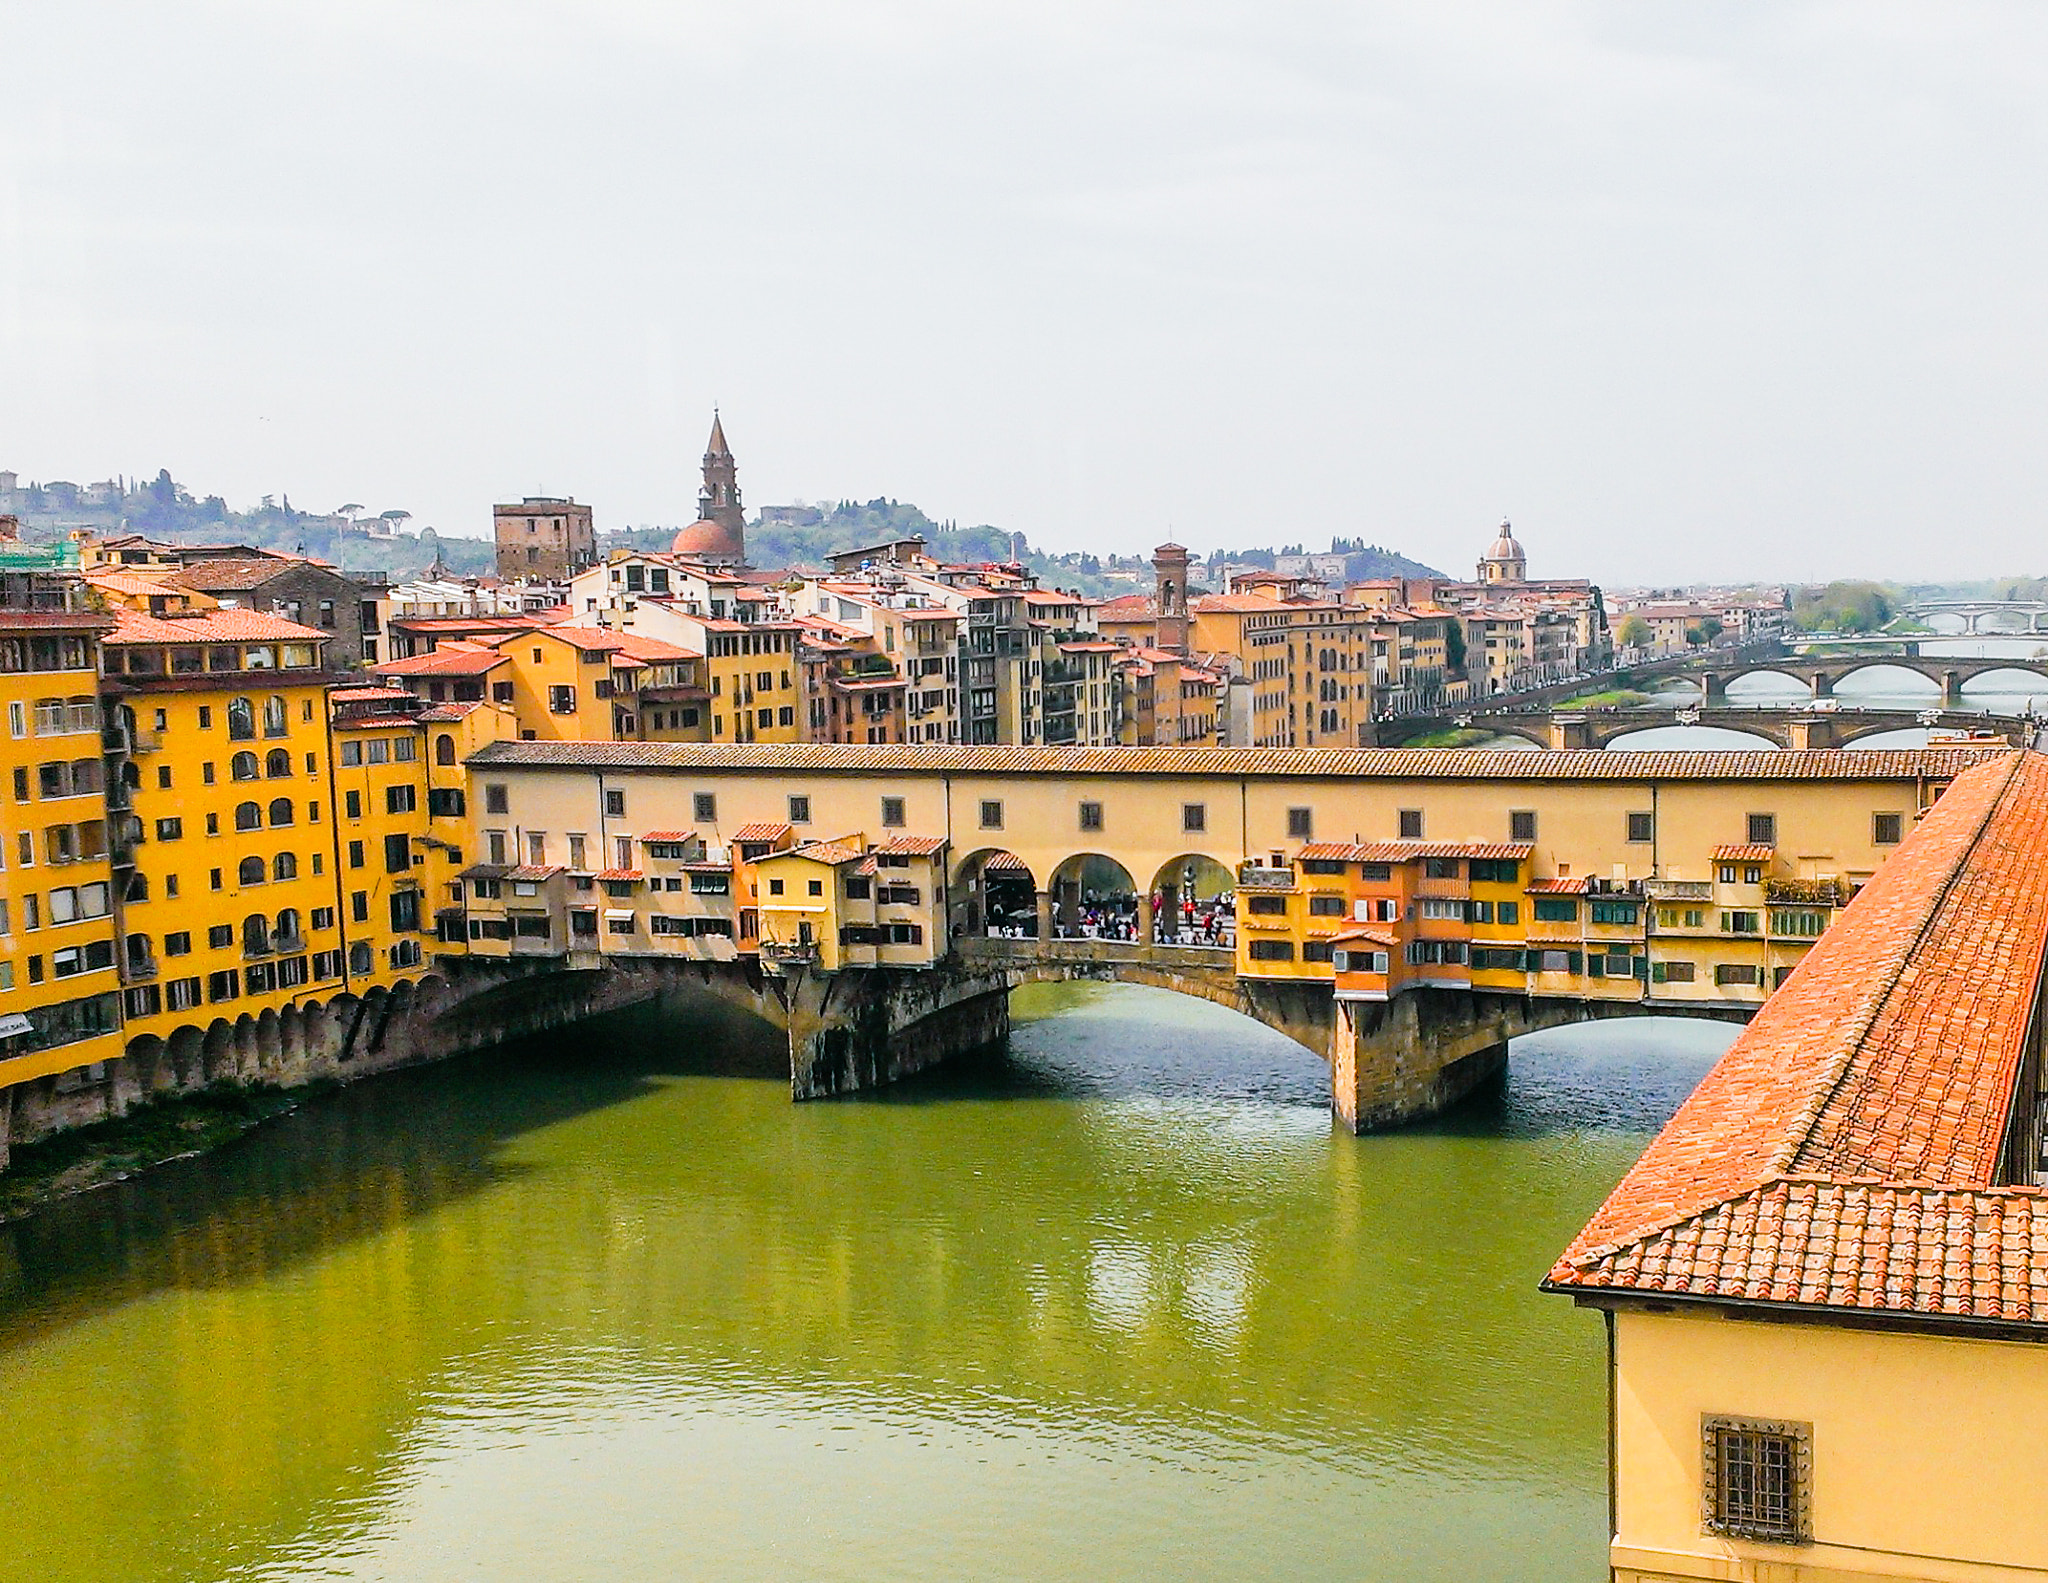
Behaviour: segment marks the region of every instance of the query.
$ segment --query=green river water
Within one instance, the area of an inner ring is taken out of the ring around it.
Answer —
[[[1094,1579],[1593,1579],[1605,1574],[1604,1385],[1599,1321],[1534,1288],[1551,1259],[1734,1032],[1708,1023],[1609,1022],[1518,1041],[1506,1087],[1440,1125],[1359,1139],[1332,1128],[1321,1062],[1278,1036],[1206,1004],[1152,991],[1071,986],[1019,992],[1010,1050],[867,1100],[791,1106],[777,1050],[741,1028],[640,1017],[331,1094],[225,1149],[0,1227],[0,1471],[8,1494],[0,1578],[47,1583],[243,1580]]]

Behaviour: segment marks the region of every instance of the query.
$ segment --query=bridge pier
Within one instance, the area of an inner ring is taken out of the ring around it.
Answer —
[[[956,965],[931,969],[856,969],[825,975],[797,971],[789,980],[788,1024],[792,1099],[800,1101],[869,1090],[912,1075],[958,1055],[1001,1042],[1009,1034],[1008,975]]]
[[[1833,696],[1833,677],[1826,671],[1814,671],[1810,676],[1811,696],[1817,700]]]
[[[1941,674],[1942,691],[1941,700],[1944,707],[1951,708],[1959,708],[1965,703],[1961,673],[1954,669],[1948,669]]]
[[[1836,717],[1827,715],[1796,715],[1787,722],[1786,748],[1794,751],[1828,749],[1837,746],[1839,734]]]
[[[1555,751],[1589,749],[1596,745],[1590,720],[1583,714],[1553,714],[1548,725],[1549,746]]]
[[[1703,705],[1725,704],[1727,700],[1727,679],[1724,673],[1709,671],[1701,674],[1702,700]]]

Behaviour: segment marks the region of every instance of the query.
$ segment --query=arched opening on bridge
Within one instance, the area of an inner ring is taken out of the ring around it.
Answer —
[[[1571,1022],[1519,1036],[1510,1042],[1505,1079],[1446,1116],[1440,1125],[1459,1132],[1492,1131],[1527,1137],[1567,1135],[1589,1139],[1612,1133],[1617,1162],[1624,1166],[1640,1150],[1640,1137],[1658,1131],[1742,1030],[1741,1021],[1658,1013]]]
[[[1759,668],[1729,678],[1725,685],[1726,703],[1732,707],[1796,705],[1813,697],[1811,680],[1786,670]]]
[[[1068,857],[1054,872],[1050,886],[1053,937],[1063,939],[1089,938],[1136,942],[1144,937],[1136,882],[1122,864],[1102,854],[1086,853]]]
[[[2039,670],[2013,665],[1981,672],[1962,683],[1961,690],[1968,707],[1987,708],[2002,713],[2016,713],[2030,705],[2039,710],[2048,706],[2048,675]]]
[[[1845,673],[1833,684],[1832,695],[1844,702],[1865,705],[1895,703],[1908,707],[1932,706],[1940,701],[1942,694],[1941,682],[1910,667],[1894,664],[1874,663]]]
[[[1235,950],[1235,876],[1225,865],[1207,854],[1191,853],[1167,861],[1154,876],[1148,900],[1153,917],[1153,939],[1160,944]]]
[[[1911,749],[1925,747],[1929,738],[1929,728],[1917,727],[1888,729],[1850,737],[1838,744],[1844,749],[1861,750]]]
[[[1745,751],[1777,749],[1780,744],[1761,734],[1720,727],[1672,725],[1654,727],[1620,733],[1604,745],[1614,751]]]
[[[1038,933],[1037,883],[1030,869],[1014,854],[1002,849],[983,849],[970,853],[960,864],[948,895],[954,933],[975,936],[1035,938]]]

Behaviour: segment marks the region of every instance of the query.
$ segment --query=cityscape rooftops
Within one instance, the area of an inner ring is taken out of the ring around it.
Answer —
[[[327,640],[333,634],[265,612],[225,607],[156,617],[129,609],[114,612],[114,629],[104,641],[113,644],[189,644]]]

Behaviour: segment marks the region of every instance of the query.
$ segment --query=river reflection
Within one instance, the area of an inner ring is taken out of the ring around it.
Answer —
[[[1287,1040],[1208,1005],[1152,991],[1068,987],[1020,992],[1009,1054],[858,1102],[790,1106],[776,1051],[744,1031],[625,1018],[602,1031],[384,1080],[322,1100],[234,1147],[0,1230],[0,1395],[8,1404],[9,1575],[41,1580],[904,1577],[1587,1578],[1602,1567],[1604,1404],[1598,1324],[1533,1288],[1551,1258],[1733,1033],[1689,1022],[1611,1022],[1518,1041],[1507,1085],[1442,1126],[1359,1140],[1331,1129],[1322,1064]]]

